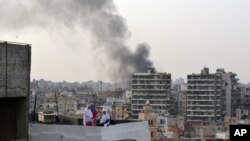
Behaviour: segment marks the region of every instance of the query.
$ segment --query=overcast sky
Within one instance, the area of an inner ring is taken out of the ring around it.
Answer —
[[[216,68],[225,68],[226,71],[231,71],[237,73],[240,81],[245,83],[250,81],[250,66],[248,62],[250,50],[250,0],[151,0],[115,0],[118,13],[125,19],[131,35],[126,43],[133,49],[139,42],[146,42],[151,46],[150,51],[150,58],[154,63],[156,68],[160,71],[171,73],[173,79],[181,77],[186,78],[187,74],[198,73],[205,66],[209,67],[211,72],[215,72]],[[98,53],[90,47],[90,38],[88,32],[77,27],[73,28],[66,28],[57,24],[56,27],[48,26],[45,28],[38,27],[26,28],[22,30],[5,29],[2,24],[0,35],[0,40],[31,43],[32,45],[32,63],[31,78],[39,79],[42,78],[55,81],[77,81],[98,80],[113,81],[109,79],[96,60]]]

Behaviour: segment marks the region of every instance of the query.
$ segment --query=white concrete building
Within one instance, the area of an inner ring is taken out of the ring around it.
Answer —
[[[158,112],[166,112],[169,108],[170,104],[171,84],[171,74],[167,73],[160,73],[156,72],[151,68],[145,73],[134,73],[132,76],[132,84],[131,82],[132,88],[131,111],[131,115],[134,119],[138,118],[138,114],[142,109],[143,111],[143,105],[145,104],[146,100],[149,100],[152,107],[152,110],[157,113]]]
[[[125,95],[126,102],[131,102],[132,96],[132,91],[128,90],[126,90]]]
[[[223,139],[224,140],[229,139],[229,133],[227,132],[217,132],[216,134],[216,138],[219,139]]]

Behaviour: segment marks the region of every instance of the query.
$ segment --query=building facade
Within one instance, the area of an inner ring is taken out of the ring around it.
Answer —
[[[165,73],[158,73],[153,70],[155,69],[149,69],[147,73],[134,73],[132,76],[132,84],[131,82],[132,87],[131,110],[131,117],[135,119],[139,118],[138,117],[138,113],[142,110],[143,110],[143,105],[145,104],[146,100],[149,100],[151,104],[152,108],[153,111],[157,113],[163,112],[167,112],[170,106],[171,83],[171,74]]]
[[[149,129],[151,137],[151,140],[157,139],[157,116],[156,114],[152,112],[152,107],[148,99],[143,107],[143,111],[139,113],[138,119],[144,121],[148,121]]]
[[[60,95],[58,98],[58,114],[62,115],[66,115],[75,113],[78,109],[77,108],[77,102],[75,97],[71,96]]]
[[[130,115],[131,112],[130,107],[129,105],[121,102],[117,102],[113,105],[115,106],[113,108],[114,114],[113,116],[115,120],[124,120],[129,119]]]
[[[187,98],[187,108],[186,117],[188,121],[192,120],[193,121],[222,121],[224,118],[224,116],[231,116],[235,113],[236,109],[239,105],[238,100],[233,99],[238,96],[240,98],[238,86],[238,79],[236,79],[236,74],[230,72],[228,73],[221,69],[217,69],[216,73],[209,73],[209,68],[202,69],[200,74],[192,74],[187,76],[188,81]]]
[[[186,114],[187,100],[186,96],[187,98],[187,91],[182,91],[179,96],[178,99],[178,115],[180,116],[184,116],[185,118]]]
[[[248,109],[250,112],[250,88],[244,87],[246,86],[241,86],[241,105],[240,109]]]

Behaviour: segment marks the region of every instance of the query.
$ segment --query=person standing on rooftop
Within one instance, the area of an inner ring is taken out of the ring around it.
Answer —
[[[96,110],[95,105],[92,104],[91,107],[92,115],[93,113],[92,124],[94,126],[96,126],[97,115],[97,111]]]
[[[84,108],[83,118],[83,122],[84,126],[92,126],[92,122],[93,116],[90,105],[87,105],[85,109]]]

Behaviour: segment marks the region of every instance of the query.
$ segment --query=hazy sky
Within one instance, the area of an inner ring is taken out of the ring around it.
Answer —
[[[210,68],[210,72],[214,72],[216,68],[225,68],[226,71],[236,72],[241,82],[250,82],[250,66],[247,61],[249,57],[250,49],[250,0],[166,0],[115,0],[118,12],[121,16],[125,18],[131,35],[127,43],[133,50],[139,42],[146,42],[151,46],[150,51],[150,59],[154,61],[156,68],[160,71],[171,73],[173,79],[181,77],[186,78],[186,75],[192,73],[199,73],[202,67],[206,66]],[[27,28],[23,30],[12,30],[1,27],[0,40],[4,40],[31,43],[32,45],[32,67],[31,78],[41,79],[42,78],[49,80],[58,81],[66,80],[71,81],[104,80],[111,81],[104,72],[96,59],[101,52],[97,52],[90,47],[90,39],[88,31],[83,30],[79,27],[69,28],[57,24],[54,26],[48,26],[44,28],[37,27]]]

